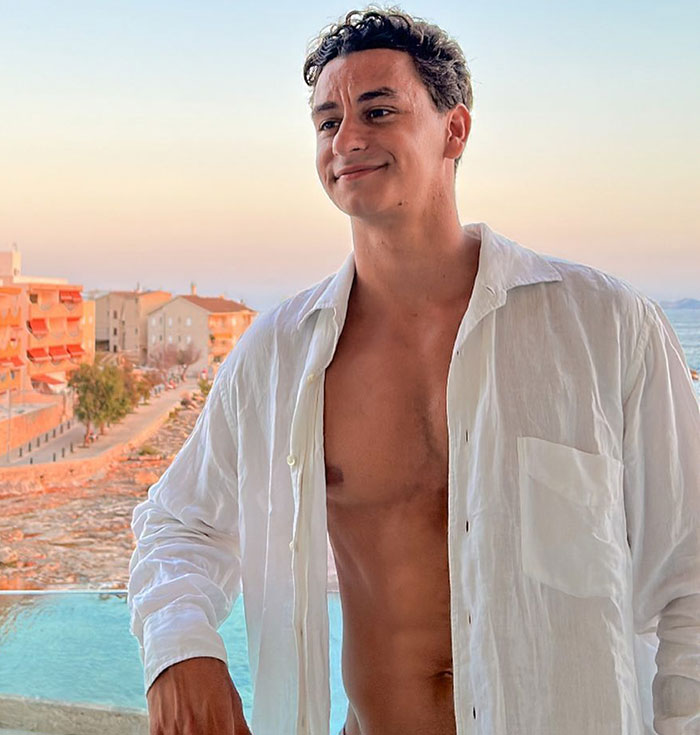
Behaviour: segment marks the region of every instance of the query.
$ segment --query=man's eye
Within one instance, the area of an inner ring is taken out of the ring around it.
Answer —
[[[319,131],[324,131],[332,129],[330,127],[326,127],[324,126],[336,124],[334,120],[327,120],[322,122],[319,126]]]
[[[373,109],[368,111],[368,115],[372,116],[373,117],[384,117],[391,113],[391,110],[389,110],[385,108],[375,108]],[[385,114],[379,114],[375,116],[374,113],[387,113]]]

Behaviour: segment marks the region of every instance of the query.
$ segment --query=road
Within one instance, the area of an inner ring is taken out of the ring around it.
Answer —
[[[106,433],[88,447],[82,446],[85,435],[85,426],[74,418],[71,422],[71,428],[53,438],[49,435],[49,440],[45,442],[42,434],[40,447],[36,449],[36,442],[32,442],[33,450],[28,452],[27,444],[23,445],[23,456],[19,458],[19,449],[11,450],[9,464],[6,451],[0,455],[0,467],[17,466],[50,462],[56,461],[82,459],[96,456],[118,444],[123,444],[179,403],[185,393],[192,393],[198,389],[196,379],[188,379],[175,389],[165,390],[156,397],[151,398],[148,405],[139,405],[135,412],[129,414],[120,422],[106,429]]]

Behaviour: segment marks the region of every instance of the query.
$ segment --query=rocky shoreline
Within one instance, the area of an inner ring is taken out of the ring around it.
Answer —
[[[88,588],[125,589],[128,582],[128,565],[135,544],[130,524],[134,506],[145,498],[149,488],[165,471],[192,430],[204,404],[201,395],[196,392],[190,407],[177,406],[167,421],[145,444],[115,460],[92,476],[70,484],[23,487],[3,487],[0,491],[0,590],[37,589],[54,590]]]

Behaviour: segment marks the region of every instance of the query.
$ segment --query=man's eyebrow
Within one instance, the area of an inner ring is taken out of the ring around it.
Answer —
[[[359,103],[380,97],[384,97],[395,98],[399,96],[395,89],[384,86],[379,88],[365,92],[358,96],[357,101]],[[338,108],[338,103],[331,101],[327,101],[313,107],[312,112],[312,117],[322,112],[333,110]]]

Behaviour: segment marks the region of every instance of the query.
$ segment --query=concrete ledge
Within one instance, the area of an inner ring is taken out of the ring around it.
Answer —
[[[148,717],[146,712],[141,710],[83,703],[76,703],[0,694],[0,733],[4,728],[53,735],[120,735],[148,735]]]

